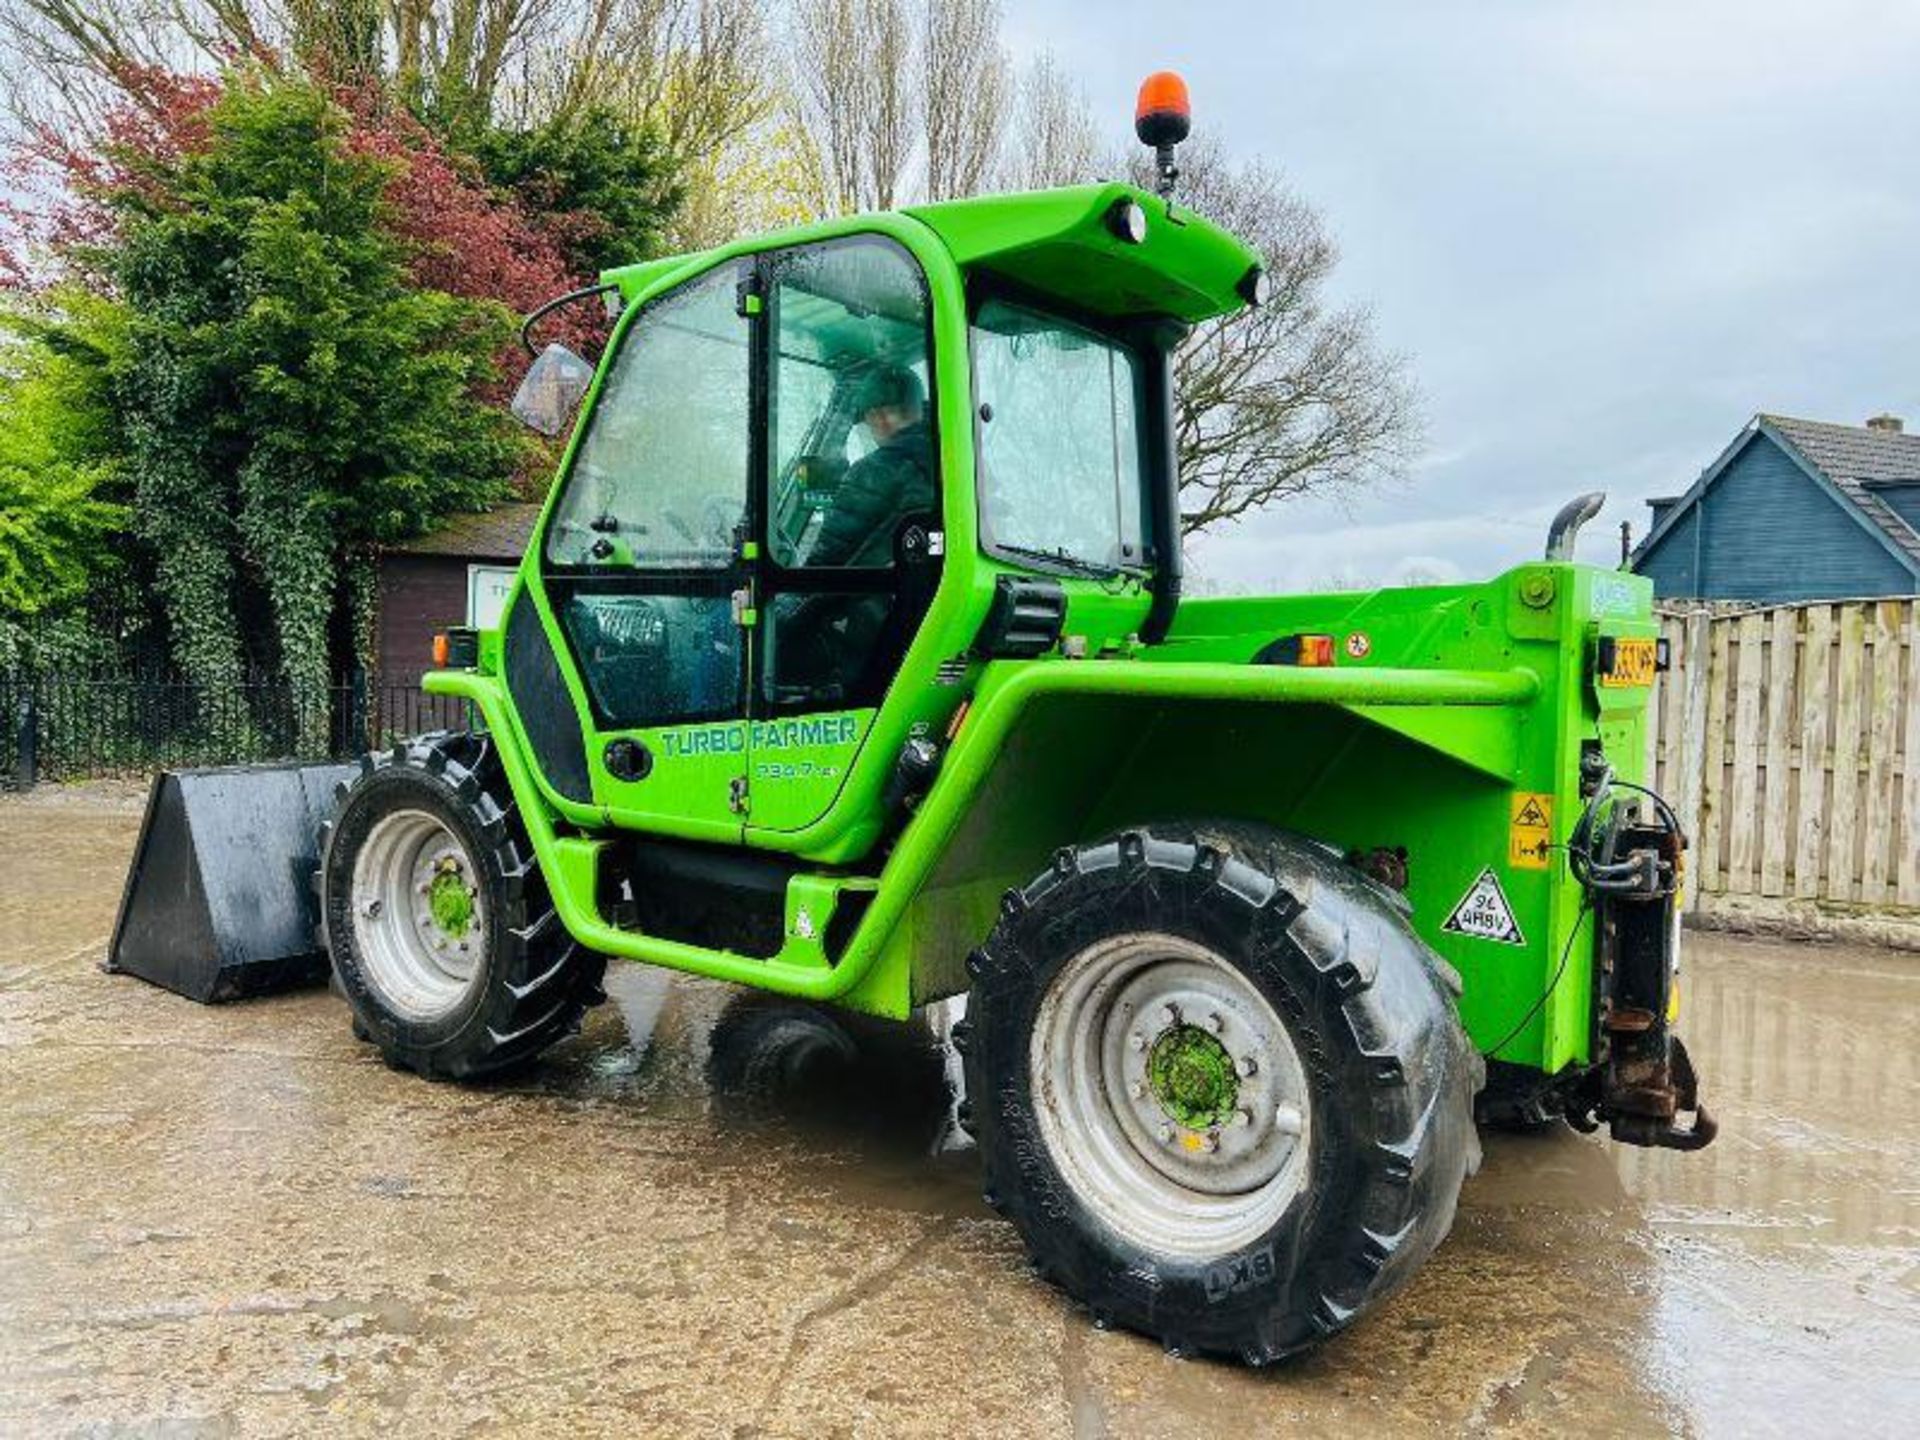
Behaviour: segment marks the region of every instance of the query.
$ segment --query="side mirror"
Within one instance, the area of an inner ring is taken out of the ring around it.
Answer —
[[[558,436],[568,427],[578,406],[590,386],[595,371],[590,364],[561,343],[550,343],[534,359],[514,396],[510,408],[514,416],[531,428],[549,437]]]

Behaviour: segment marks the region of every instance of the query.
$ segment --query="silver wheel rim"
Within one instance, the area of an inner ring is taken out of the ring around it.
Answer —
[[[436,817],[421,810],[401,810],[376,822],[355,858],[351,886],[354,927],[364,976],[392,1012],[414,1023],[436,1020],[456,1010],[481,974],[488,917],[475,866],[461,841]]]
[[[1212,1258],[1252,1243],[1274,1226],[1306,1181],[1312,1142],[1310,1093],[1299,1051],[1284,1021],[1241,973],[1210,949],[1177,936],[1149,933],[1113,937],[1093,944],[1064,962],[1043,996],[1031,1036],[1029,1062],[1038,1128],[1051,1158],[1076,1196],[1111,1229],[1137,1245],[1171,1257]],[[1230,1086],[1218,1066],[1231,1062]]]

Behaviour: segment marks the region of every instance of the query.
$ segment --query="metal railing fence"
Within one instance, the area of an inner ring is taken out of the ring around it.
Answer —
[[[283,679],[248,675],[220,685],[198,685],[175,676],[0,672],[0,789],[23,789],[41,781],[143,775],[162,768],[243,764],[285,759],[346,758],[408,735],[468,724],[465,702],[421,693],[416,682],[356,676],[338,679],[318,695],[301,696]]]

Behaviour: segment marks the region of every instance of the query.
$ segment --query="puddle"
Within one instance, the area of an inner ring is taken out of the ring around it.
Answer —
[[[579,1038],[551,1052],[526,1087],[574,1105],[624,1107],[651,1120],[698,1126],[712,1133],[714,1163],[751,1159],[757,1147],[774,1144],[811,1156],[816,1179],[830,1178],[843,1202],[985,1215],[971,1141],[958,1124],[959,1056],[945,1037],[962,1005],[936,1006],[902,1023],[633,966],[615,965],[606,978],[609,1003],[589,1016]]]
[[[1725,1433],[1888,1432],[1895,1416],[1920,1416],[1920,1060],[1912,1041],[1913,1018],[1920,1013],[1920,958],[1813,944],[1773,944],[1690,934],[1683,1028],[1722,1131],[1714,1146],[1691,1155],[1610,1146],[1614,1167],[1656,1238],[1657,1276],[1652,1322],[1642,1347],[1648,1367],[1700,1422]]]

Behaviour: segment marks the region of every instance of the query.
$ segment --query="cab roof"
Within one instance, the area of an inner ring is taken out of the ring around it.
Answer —
[[[1258,252],[1228,231],[1167,199],[1126,184],[1109,183],[956,200],[911,207],[904,211],[933,230],[963,269],[996,275],[1102,315],[1116,317],[1167,315],[1191,324],[1237,310],[1246,303],[1241,287],[1261,263]],[[1115,206],[1130,200],[1142,206],[1148,217],[1146,240],[1138,245],[1123,239],[1108,223]]]
[[[901,212],[931,230],[965,272],[997,277],[1089,312],[1111,318],[1166,316],[1191,325],[1243,308],[1261,257],[1250,245],[1200,215],[1151,192],[1116,182],[954,200],[910,207]],[[618,284],[630,301],[660,279],[720,250],[662,258],[602,272],[600,280]],[[861,216],[755,238],[750,247],[859,232]],[[1122,238],[1108,222],[1116,206],[1128,201],[1139,204],[1147,215],[1146,239],[1138,245]]]

